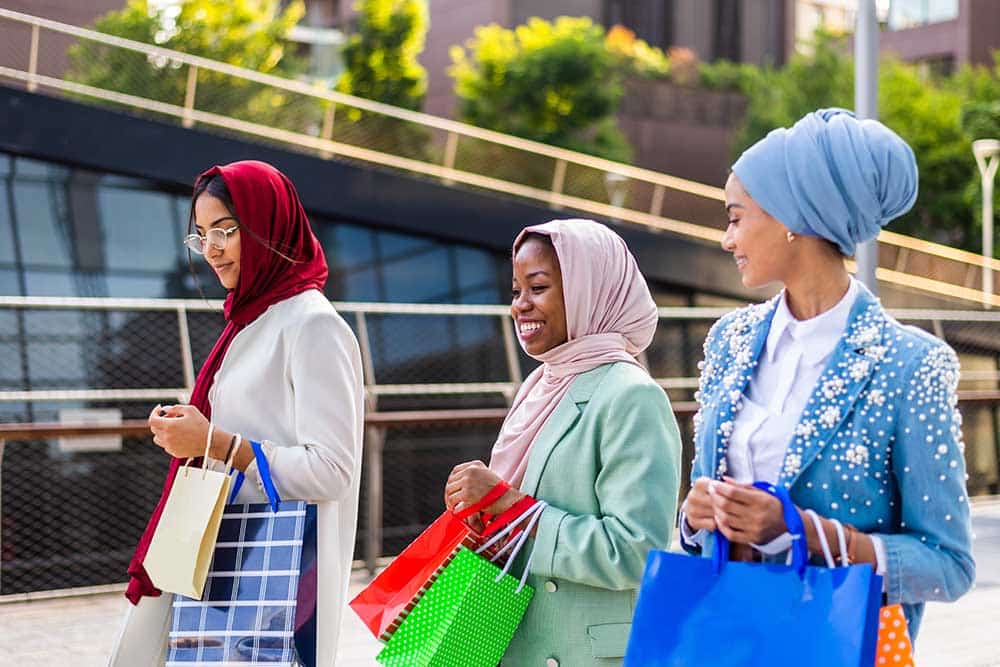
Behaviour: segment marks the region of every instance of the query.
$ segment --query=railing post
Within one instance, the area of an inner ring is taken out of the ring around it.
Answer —
[[[523,377],[521,371],[515,338],[515,333],[511,318],[504,316],[500,316],[506,360],[510,381],[518,387],[523,381]],[[512,405],[514,394],[509,395],[505,395],[508,405]]]
[[[457,150],[459,135],[454,132],[449,132],[447,138],[444,154],[443,165],[447,171],[453,171],[457,155]],[[454,185],[454,180],[446,176],[443,180],[444,185]]]
[[[664,199],[665,189],[663,185],[657,184],[654,189],[649,214],[656,216],[661,216],[662,212],[662,207]]]
[[[197,81],[198,67],[194,65],[189,65],[184,105],[184,110],[182,123],[185,128],[189,128],[193,127],[194,123],[192,112],[194,109]]]
[[[177,311],[179,341],[185,387],[188,393],[188,401],[193,391],[195,380],[195,376],[192,351],[187,316],[187,312],[185,306],[178,306]]]
[[[375,575],[378,559],[382,555],[383,539],[383,460],[386,427],[367,427],[365,433],[364,467],[367,483],[366,504],[366,529],[364,555],[366,568],[371,576]],[[374,412],[377,408],[377,394],[373,391],[376,381],[366,317],[364,312],[356,312],[357,334],[362,361],[366,394],[365,400],[367,412]]]
[[[323,123],[321,131],[321,138],[327,141],[332,141],[336,103],[329,100],[329,105],[324,113]],[[331,150],[322,150],[321,157],[328,159],[332,158],[334,154]]]
[[[562,204],[558,202],[563,190],[567,166],[566,160],[560,159],[556,161],[552,186],[550,194],[550,208],[557,210],[562,209]]]
[[[30,49],[29,56],[29,61],[27,89],[30,92],[34,92],[38,89],[37,76],[37,69],[39,45],[40,33],[40,26],[36,24],[32,26]]]

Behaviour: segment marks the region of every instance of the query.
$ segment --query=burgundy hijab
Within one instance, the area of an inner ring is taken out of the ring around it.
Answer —
[[[200,370],[190,400],[206,417],[212,418],[207,395],[230,344],[238,332],[266,311],[271,305],[311,289],[323,290],[329,270],[320,244],[313,234],[303,207],[290,180],[271,165],[257,161],[242,161],[208,169],[196,179],[195,192],[203,180],[216,175],[223,179],[232,197],[235,215],[240,224],[240,276],[236,288],[228,293],[224,308],[226,326]],[[181,461],[172,459],[160,499],[151,516],[128,568],[130,579],[125,596],[135,605],[144,596],[158,596],[161,592],[153,585],[143,566],[144,559]],[[291,263],[280,255],[296,260]]]

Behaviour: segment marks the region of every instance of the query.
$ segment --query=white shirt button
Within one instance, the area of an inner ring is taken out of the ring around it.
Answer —
[[[553,658],[548,658],[546,661],[546,667],[559,667],[559,662],[557,659]]]
[[[558,585],[553,580],[549,580],[544,583],[544,587],[547,592],[552,593],[556,592],[558,589]]]

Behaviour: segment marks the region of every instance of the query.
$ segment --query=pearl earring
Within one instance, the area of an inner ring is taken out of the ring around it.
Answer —
[[[796,236],[793,232],[788,232],[786,236],[788,242],[791,243],[795,240]]]

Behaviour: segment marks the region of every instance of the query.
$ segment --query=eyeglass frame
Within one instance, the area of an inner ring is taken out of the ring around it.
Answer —
[[[224,251],[228,243],[228,239],[230,235],[241,227],[241,222],[237,217],[229,215],[221,217],[209,224],[210,229],[203,235],[193,232],[184,237],[183,244],[187,249],[200,255],[204,256],[206,247],[209,243],[207,236],[208,232],[216,230],[220,231],[225,235],[222,247],[212,244],[212,247],[220,251]],[[218,223],[226,220],[232,220],[237,223],[227,229],[215,227]],[[200,243],[201,250],[196,250],[189,245],[187,241],[197,239]]]

